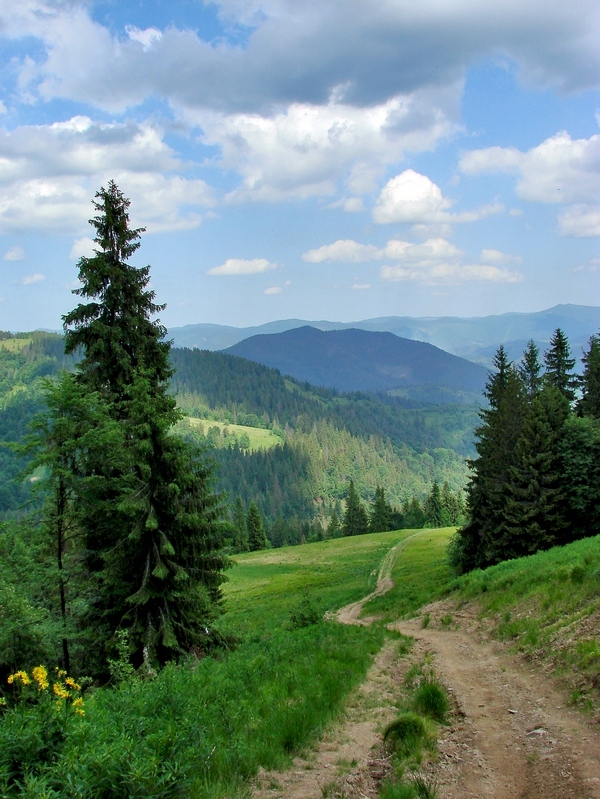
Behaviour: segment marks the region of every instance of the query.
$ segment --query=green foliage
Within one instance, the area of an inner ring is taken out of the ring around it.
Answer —
[[[427,733],[426,727],[423,718],[416,713],[408,712],[403,714],[386,726],[383,737],[384,741],[392,745],[396,748],[400,746],[404,748],[414,748],[414,745],[421,743]]]
[[[582,391],[582,395],[579,401],[578,406],[580,413],[584,416],[600,419],[600,337],[596,336],[591,336],[589,343],[589,347],[588,351],[584,353],[582,360],[584,365],[584,369],[580,383]]]
[[[366,511],[359,498],[356,492],[353,481],[351,479],[349,486],[346,502],[346,511],[343,522],[342,528],[344,536],[362,535],[368,533],[368,519]]]
[[[316,624],[322,621],[322,613],[310,594],[306,591],[298,605],[290,610],[290,629],[298,629]]]
[[[386,500],[384,488],[377,485],[375,492],[375,498],[371,504],[371,508],[369,516],[369,532],[384,532],[392,529],[391,524],[392,508]]]
[[[544,353],[545,368],[544,383],[558,390],[568,402],[573,402],[578,379],[572,372],[576,360],[571,357],[570,345],[563,331],[558,327],[550,340],[550,349]]]
[[[449,701],[445,690],[434,678],[430,678],[423,681],[415,692],[414,699],[415,708],[421,713],[433,719],[439,723],[445,724],[449,708]]]
[[[249,507],[246,519],[246,524],[248,540],[248,550],[255,551],[265,549],[267,545],[267,541],[261,516],[256,505],[252,502]]]

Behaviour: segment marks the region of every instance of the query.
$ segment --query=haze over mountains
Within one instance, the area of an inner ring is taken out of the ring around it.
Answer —
[[[175,346],[214,350],[225,349],[254,335],[279,333],[308,325],[321,330],[339,330],[351,328],[391,333],[404,338],[427,342],[448,352],[489,367],[494,353],[499,344],[503,343],[512,359],[519,359],[528,340],[533,338],[541,349],[545,349],[554,330],[560,326],[570,340],[574,356],[579,357],[590,336],[600,330],[600,307],[563,304],[543,311],[528,313],[513,313],[473,318],[449,317],[416,318],[410,317],[383,317],[347,323],[327,321],[310,321],[295,319],[281,320],[254,327],[241,328],[211,324],[197,324],[169,329],[169,335],[174,341]]]
[[[229,354],[239,356],[279,370],[283,374],[289,374],[298,380],[343,391],[387,392],[416,387],[439,387],[456,392],[472,393],[479,397],[486,380],[487,370],[482,366],[448,353],[428,343],[403,338],[388,332],[367,331],[354,328],[340,330],[324,331],[308,325],[279,333],[256,335],[246,339],[225,350]]]

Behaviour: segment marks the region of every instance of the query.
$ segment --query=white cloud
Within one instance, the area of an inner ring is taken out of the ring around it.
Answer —
[[[25,253],[22,247],[16,246],[6,252],[3,257],[4,261],[14,262],[21,261],[25,259]]]
[[[265,259],[257,258],[248,260],[244,259],[231,258],[226,260],[222,265],[210,269],[206,274],[213,275],[246,275],[263,273],[277,268],[277,264],[272,263]]]
[[[358,283],[356,283],[352,285],[352,289],[355,290],[367,290],[372,288],[371,284],[366,283],[362,284]]]
[[[381,191],[372,214],[374,222],[381,224],[407,223],[431,225],[473,222],[502,211],[504,206],[497,203],[484,206],[474,211],[451,213],[447,212],[452,204],[451,200],[443,197],[441,189],[426,176],[408,169],[388,181]]]
[[[593,135],[588,139],[572,140],[567,132],[561,131],[525,153],[513,148],[493,147],[466,153],[461,157],[460,168],[463,173],[473,175],[489,172],[509,172],[519,175],[516,189],[518,196],[527,201],[546,203],[583,203],[596,201],[600,193],[600,134]]]
[[[573,205],[560,214],[558,219],[559,223],[559,230],[561,235],[578,238],[600,236],[600,206],[596,205]]]
[[[356,213],[364,210],[363,200],[359,197],[349,197],[344,202],[343,207],[346,212]]]
[[[220,148],[222,166],[236,171],[242,178],[242,185],[229,194],[229,201],[237,202],[249,199],[275,201],[287,198],[305,199],[310,196],[334,195],[341,183],[354,195],[373,191],[385,165],[402,160],[406,151],[432,150],[439,140],[455,131],[460,85],[450,87],[443,98],[425,91],[410,96],[395,98],[383,104],[368,108],[358,108],[334,102],[318,105],[294,103],[281,112],[268,116],[256,114],[225,114],[188,112],[185,117],[188,122],[203,127],[203,142]],[[362,209],[360,197],[352,197],[344,202],[345,211],[358,211]]]
[[[369,261],[382,257],[382,251],[373,245],[366,245],[358,243],[352,240],[338,240],[332,244],[323,246],[319,248],[307,251],[302,255],[302,259],[309,263],[321,263],[327,261],[334,261],[351,262],[355,263]]]
[[[185,167],[164,142],[162,130],[154,126],[135,122],[115,123],[97,123],[84,116],[76,116],[69,120],[49,125],[23,126],[12,130],[0,129],[0,230],[6,232],[32,229],[53,232],[84,233],[91,210],[90,200],[98,188],[112,178],[132,201],[132,222],[148,228],[149,232],[183,229],[197,226],[201,220],[200,211],[214,204],[213,192],[204,181],[171,174]]]
[[[94,257],[94,249],[98,247],[98,246],[94,240],[88,237],[83,237],[75,240],[71,249],[69,256],[70,260],[78,260],[82,257]]]
[[[160,41],[163,35],[161,31],[155,28],[140,29],[131,25],[125,26],[125,30],[131,40],[142,44],[144,52],[145,51],[149,50],[154,43]]]
[[[264,294],[267,295],[276,295],[281,294],[283,290],[282,287],[278,286],[274,286],[266,289],[265,288]]]
[[[16,283],[24,285],[29,285],[37,283],[45,280],[45,275],[40,273],[36,273],[31,275],[28,275],[16,281]]]
[[[482,262],[491,264],[514,263],[522,263],[523,260],[521,256],[507,254],[495,249],[482,249],[480,258]]]
[[[444,239],[431,239],[421,244],[413,244],[406,242],[395,242],[395,256],[398,262],[394,265],[386,265],[381,268],[380,275],[383,280],[396,281],[415,281],[428,284],[470,282],[471,281],[498,282],[520,282],[523,278],[519,273],[511,271],[504,267],[485,264],[464,263],[465,253]]]

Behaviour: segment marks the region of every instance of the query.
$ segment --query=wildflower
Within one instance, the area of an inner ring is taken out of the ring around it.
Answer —
[[[23,686],[28,686],[31,682],[29,677],[25,671],[18,671],[8,677],[7,682],[12,685],[13,683],[20,680]]]
[[[58,683],[53,683],[53,693],[61,699],[66,699],[70,697],[70,693],[66,690],[62,684]]]
[[[75,682],[73,678],[69,677],[67,677],[64,682],[68,686],[77,691],[81,690],[81,686]]]
[[[45,690],[49,687],[49,683],[47,678],[48,674],[46,668],[42,665],[32,668],[32,674],[34,679],[38,685],[39,690]]]
[[[64,670],[58,668],[58,667],[54,667],[57,672],[57,677],[60,679],[65,676],[66,676],[67,672]]]

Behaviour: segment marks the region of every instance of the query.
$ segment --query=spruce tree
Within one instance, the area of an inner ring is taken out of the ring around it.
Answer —
[[[578,378],[572,372],[576,360],[571,357],[570,345],[567,338],[561,329],[557,327],[550,341],[550,347],[544,354],[545,365],[544,384],[558,389],[570,403],[575,399],[575,389],[578,383]]]
[[[403,508],[404,526],[407,529],[420,529],[424,527],[426,522],[426,517],[420,502],[416,496],[413,496],[412,501],[406,501]]]
[[[589,343],[589,347],[582,359],[584,366],[584,370],[580,382],[582,390],[582,395],[577,408],[582,416],[589,416],[596,419],[600,419],[600,338],[597,336],[591,336]]]
[[[524,385],[526,393],[530,400],[534,398],[539,392],[542,385],[543,379],[541,375],[542,366],[539,360],[539,349],[531,338],[524,352],[521,364],[517,369]]]
[[[238,496],[235,503],[233,511],[233,521],[234,537],[233,546],[235,552],[243,552],[249,549],[247,524],[246,519],[246,514],[242,499]]]
[[[524,422],[520,436],[515,448],[515,458],[508,475],[506,503],[501,535],[502,559],[508,559],[530,554],[565,542],[567,526],[562,460],[559,453],[562,434],[562,425],[568,413],[564,397],[557,389],[547,387],[533,401]]]
[[[93,205],[98,213],[90,222],[96,229],[96,255],[78,262],[80,287],[73,292],[87,300],[64,317],[67,352],[81,352],[82,358],[77,369],[77,380],[90,391],[98,391],[108,405],[112,417],[120,422],[126,444],[127,466],[115,465],[108,453],[99,473],[105,478],[103,500],[91,504],[82,515],[89,569],[96,579],[95,597],[88,618],[88,629],[94,631],[89,650],[99,669],[109,653],[116,629],[127,628],[135,663],[161,664],[181,653],[210,645],[217,637],[212,625],[221,597],[220,588],[228,562],[220,551],[222,509],[219,497],[212,492],[213,474],[189,444],[172,435],[172,425],[181,417],[168,390],[170,343],[163,341],[165,330],[153,317],[164,307],[154,303],[154,292],[148,290],[149,267],[136,268],[127,261],[138,248],[141,230],[129,228],[129,202],[112,181],[98,192]]]
[[[371,511],[369,517],[369,532],[387,532],[390,528],[390,522],[391,508],[385,498],[385,490],[377,485],[374,499],[371,505]]]
[[[246,524],[248,536],[248,547],[250,551],[258,551],[267,548],[267,541],[261,515],[255,503],[251,502],[247,513]]]
[[[353,480],[351,480],[349,486],[348,495],[346,501],[347,505],[342,527],[344,536],[350,536],[364,534],[368,532],[368,519],[366,511],[359,498],[354,486]]]
[[[326,538],[338,538],[342,534],[341,529],[341,525],[339,517],[335,508],[329,520],[326,530]]]
[[[424,511],[426,518],[426,525],[433,527],[438,528],[443,526],[445,521],[441,493],[438,482],[434,481],[431,491],[426,500],[424,506]]]

